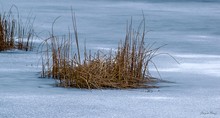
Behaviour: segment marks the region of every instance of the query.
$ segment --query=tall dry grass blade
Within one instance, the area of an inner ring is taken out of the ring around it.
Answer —
[[[73,10],[71,6],[71,8],[72,20],[74,32],[77,49],[78,57],[78,62],[81,63],[80,52],[80,50],[78,40],[78,35],[76,22],[75,13],[73,13]]]

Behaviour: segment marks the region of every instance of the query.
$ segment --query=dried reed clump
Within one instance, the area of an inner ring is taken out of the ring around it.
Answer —
[[[148,65],[152,60],[157,50],[158,49],[152,50],[150,46],[145,46],[145,20],[144,17],[137,31],[134,31],[132,27],[132,22],[127,30],[126,36],[124,41],[120,43],[116,51],[110,51],[106,53],[99,51],[92,55],[91,52],[86,51],[86,45],[84,51],[84,57],[82,61],[81,59],[80,50],[78,42],[78,37],[76,23],[75,15],[72,17],[73,21],[73,26],[75,38],[76,50],[76,54],[73,49],[72,35],[70,33],[68,37],[63,36],[62,38],[57,37],[52,34],[44,43],[46,46],[46,56],[43,56],[42,69],[42,77],[51,77],[58,80],[60,86],[67,87],[85,88],[89,89],[110,88],[132,88],[149,87],[153,87],[146,84],[152,80],[148,70]]]
[[[15,25],[15,20],[10,18],[10,16],[7,18],[5,14],[3,15],[0,14],[0,51],[8,50],[9,49],[14,48],[14,41]]]
[[[13,49],[26,50],[24,51],[32,50],[33,46],[33,38],[34,34],[33,25],[34,19],[30,18],[23,24],[21,19],[20,19],[18,10],[16,6],[12,6],[8,13],[6,13],[6,12],[2,14],[0,12],[0,51],[3,51]],[[16,8],[17,12],[17,19],[12,13],[12,8]]]

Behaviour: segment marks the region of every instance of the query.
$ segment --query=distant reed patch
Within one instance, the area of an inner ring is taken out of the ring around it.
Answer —
[[[7,12],[0,13],[0,51],[3,51],[13,49],[25,50],[26,51],[32,50],[33,46],[33,42],[34,30],[33,28],[34,18],[29,17],[29,19],[27,19],[25,23],[23,23],[19,15],[19,12],[16,6],[12,6],[10,10]],[[13,9],[15,9],[16,13],[13,13]]]

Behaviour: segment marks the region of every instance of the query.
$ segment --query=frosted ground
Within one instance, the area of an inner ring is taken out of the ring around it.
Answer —
[[[147,41],[150,43],[157,42],[156,47],[167,43],[168,45],[160,50],[160,52],[168,52],[177,58],[181,64],[177,64],[173,60],[166,56],[162,56],[158,57],[154,60],[163,79],[171,82],[156,84],[161,87],[157,89],[108,90],[86,90],[59,88],[54,86],[54,80],[38,78],[40,75],[40,56],[36,52],[10,51],[0,52],[0,118],[25,118],[29,117],[44,118],[75,118],[79,117],[85,118],[89,117],[96,118],[101,118],[105,117],[110,118],[131,118],[135,117],[142,118],[220,118],[220,72],[220,34],[219,30],[220,24],[220,2],[214,0],[207,2],[202,2],[202,0],[180,0],[182,1],[169,0],[165,2],[158,0],[95,0],[25,0],[0,0],[0,7],[2,11],[8,10],[12,4],[16,5],[24,19],[31,12],[36,16],[35,27],[37,32],[45,32],[50,31],[52,22],[56,17],[61,16],[57,22],[55,28],[56,34],[65,34],[68,30],[68,26],[71,25],[70,14],[70,7],[71,5],[76,13],[79,34],[82,44],[86,38],[88,48],[93,50],[115,48],[119,40],[124,38],[126,23],[133,15],[134,24],[138,24],[138,20],[142,19],[142,9],[146,17],[147,29],[150,31],[147,36]],[[152,75],[158,77],[156,71],[152,67],[151,71]],[[43,39],[45,34],[41,34]]]

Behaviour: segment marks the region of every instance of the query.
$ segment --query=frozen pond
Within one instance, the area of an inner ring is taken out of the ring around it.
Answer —
[[[206,72],[200,72],[208,70],[211,75],[218,74],[217,70],[219,70],[219,53],[220,49],[219,45],[220,39],[219,40],[220,34],[219,30],[220,24],[220,13],[219,2],[215,1],[208,2],[204,2],[201,0],[187,0],[185,3],[184,0],[178,2],[174,0],[168,0],[168,2],[164,2],[159,0],[154,1],[152,0],[138,0],[134,1],[130,0],[122,0],[118,1],[114,0],[83,0],[79,1],[73,0],[67,0],[63,1],[55,0],[40,0],[36,1],[34,0],[20,0],[19,2],[15,0],[7,0],[7,3],[3,1],[0,2],[3,10],[7,9],[8,10],[13,3],[19,8],[20,14],[25,17],[31,12],[36,18],[35,27],[38,32],[46,32],[51,31],[52,22],[58,17],[60,17],[57,21],[54,28],[57,34],[64,34],[68,33],[68,28],[71,27],[71,19],[70,7],[72,6],[76,14],[78,28],[82,45],[86,39],[89,49],[98,49],[102,48],[106,49],[115,48],[119,41],[123,39],[125,34],[126,22],[133,18],[133,21],[137,28],[138,23],[142,18],[142,11],[144,12],[146,19],[146,27],[149,32],[147,35],[147,42],[151,43],[156,42],[156,46],[167,44],[169,44],[161,50],[163,51],[171,54],[176,57],[179,61],[183,63],[180,68],[186,69],[192,67],[193,71],[199,71],[199,73],[208,73]],[[162,63],[166,68],[161,67],[163,70],[169,68],[163,61]],[[201,63],[204,69],[197,69]],[[173,66],[176,63],[171,62]],[[158,64],[159,69],[161,64]],[[166,64],[167,60],[165,60]]]
[[[217,0],[165,0],[136,0],[37,0],[0,0],[0,11],[6,11],[14,4],[19,8],[20,14],[24,18],[30,13],[36,16],[35,27],[37,32],[47,32],[51,30],[52,23],[56,18],[60,16],[54,28],[57,34],[64,34],[68,33],[68,27],[71,27],[71,5],[76,14],[79,35],[82,45],[86,39],[88,48],[93,49],[106,49],[115,48],[120,40],[124,39],[126,28],[126,22],[133,18],[134,29],[142,18],[142,10],[146,18],[146,27],[148,31],[147,38],[147,42],[151,43],[156,42],[155,47],[166,44],[168,44],[159,51],[173,55],[181,64],[178,64],[168,56],[160,56],[154,60],[164,80],[170,81],[173,83],[161,83],[159,89],[147,90],[94,90],[90,91],[86,90],[69,89],[57,88],[52,86],[54,80],[47,80],[39,79],[38,73],[41,69],[37,67],[39,60],[35,52],[8,52],[0,53],[0,117],[11,117],[15,118],[32,117],[105,117],[144,117],[156,118],[173,117],[184,118],[188,117],[197,118],[216,118],[220,117],[220,102],[220,45],[220,2]],[[153,75],[158,76],[154,68],[151,71]],[[40,35],[44,38],[44,33]]]

